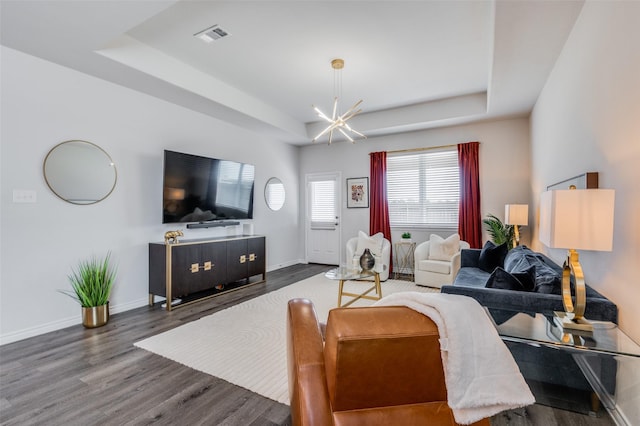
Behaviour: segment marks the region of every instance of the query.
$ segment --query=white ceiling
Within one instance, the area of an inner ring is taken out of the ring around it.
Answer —
[[[332,59],[343,58],[341,107],[343,111],[361,98],[364,112],[350,122],[355,129],[372,136],[503,117],[526,116],[530,112],[581,9],[583,1],[478,1],[273,1],[43,0],[1,0],[1,44],[260,132],[265,132],[292,144],[308,144],[322,126],[310,105],[315,104],[328,114],[334,97]],[[216,23],[232,35],[208,45],[192,35]]]

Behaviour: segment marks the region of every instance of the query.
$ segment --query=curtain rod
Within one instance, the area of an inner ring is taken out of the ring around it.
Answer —
[[[458,144],[448,144],[450,145],[445,145],[430,147],[417,148],[398,150],[387,151],[387,154],[403,153],[410,152],[428,151],[429,150],[440,149],[444,148],[457,147]]]

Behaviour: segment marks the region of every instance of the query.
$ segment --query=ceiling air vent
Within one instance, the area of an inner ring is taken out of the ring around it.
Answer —
[[[194,36],[208,43],[212,42],[231,35],[230,33],[223,29],[217,24],[193,35]]]

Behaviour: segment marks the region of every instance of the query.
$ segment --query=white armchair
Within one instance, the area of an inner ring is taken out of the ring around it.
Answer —
[[[417,246],[414,253],[415,281],[416,285],[441,288],[443,285],[452,283],[460,268],[460,262],[461,250],[470,248],[470,244],[464,241],[459,241],[459,236],[456,233],[445,240],[438,236],[432,235],[429,241],[423,242]],[[442,251],[440,246],[434,250],[431,244],[443,244],[450,246]],[[457,236],[457,240],[453,237]]]
[[[391,254],[391,244],[388,240],[383,238],[382,245],[381,254],[382,262],[386,267],[384,271],[380,273],[380,281],[386,281],[389,276],[389,269]],[[353,237],[348,240],[346,246],[346,259],[347,265],[351,265],[352,260],[357,250],[359,237]]]

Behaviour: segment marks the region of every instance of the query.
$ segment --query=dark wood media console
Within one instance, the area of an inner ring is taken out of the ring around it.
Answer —
[[[181,241],[175,244],[149,243],[149,306],[154,305],[154,295],[166,298],[166,310],[170,311],[174,307],[181,306],[239,288],[243,286],[261,283],[266,280],[265,236],[239,236]],[[172,305],[173,300],[178,298],[182,300],[180,304]]]

